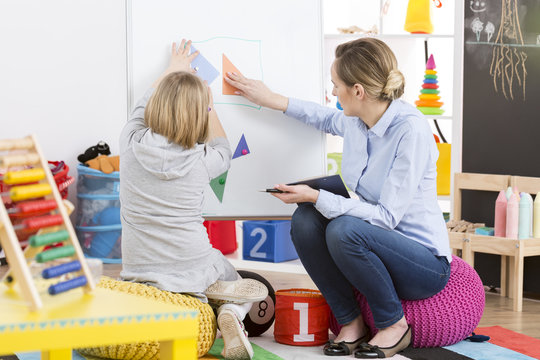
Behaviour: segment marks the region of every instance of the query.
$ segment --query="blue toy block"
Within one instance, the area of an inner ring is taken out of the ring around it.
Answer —
[[[243,259],[270,262],[281,262],[299,258],[290,237],[291,222],[287,220],[271,220],[267,221],[243,221]]]
[[[475,234],[482,235],[490,236],[494,236],[494,228],[492,227],[480,227],[475,229]]]

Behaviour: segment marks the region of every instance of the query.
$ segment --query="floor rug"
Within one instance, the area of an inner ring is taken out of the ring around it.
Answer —
[[[395,360],[516,360],[529,360],[540,359],[540,340],[497,326],[491,327],[482,327],[475,330],[477,334],[488,335],[491,339],[487,342],[477,343],[466,340],[453,345],[441,348],[416,349],[408,348],[391,358]],[[286,345],[277,343],[270,332],[268,332],[259,337],[250,338],[254,351],[253,360],[309,360],[324,359],[330,359],[322,353],[322,346],[307,347]],[[223,347],[223,339],[217,339],[208,354],[201,359],[205,360],[224,359],[220,354]],[[40,353],[20,353],[15,356],[0,356],[0,360],[40,360]],[[83,359],[74,353],[73,359]],[[348,359],[353,357],[343,357]]]

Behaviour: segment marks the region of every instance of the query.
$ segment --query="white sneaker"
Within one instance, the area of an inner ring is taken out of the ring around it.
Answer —
[[[263,283],[253,279],[241,279],[234,281],[221,281],[220,279],[206,289],[205,294],[214,303],[227,303],[243,304],[243,303],[260,301],[264,300],[268,295],[268,288]]]
[[[234,360],[250,360],[253,356],[253,349],[247,337],[247,333],[242,322],[232,310],[228,309],[223,309],[218,313],[217,321],[224,343],[224,347],[221,354],[225,359]]]

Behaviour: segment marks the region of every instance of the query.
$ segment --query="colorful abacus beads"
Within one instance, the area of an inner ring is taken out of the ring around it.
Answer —
[[[32,168],[34,169],[29,169],[17,171],[9,171],[3,176],[2,180],[5,184],[10,185],[29,183],[36,182],[45,178],[45,173],[43,169],[39,168]]]
[[[12,226],[16,230],[22,230],[20,229],[29,230],[38,230],[45,227],[49,227],[63,224],[63,219],[61,215],[58,214],[54,215],[48,215],[30,218],[25,220],[20,224]]]
[[[34,184],[36,185],[15,186],[10,189],[6,192],[0,194],[2,196],[8,196],[14,201],[18,201],[25,200],[33,198],[39,198],[51,194],[52,190],[49,184]]]
[[[30,214],[43,211],[48,211],[56,209],[57,205],[55,199],[49,200],[38,200],[22,202],[17,203],[11,208],[6,211],[10,214]]]

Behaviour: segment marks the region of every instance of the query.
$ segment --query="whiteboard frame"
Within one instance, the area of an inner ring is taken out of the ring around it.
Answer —
[[[133,8],[132,3],[133,0],[125,0],[126,18],[126,58],[127,62],[126,66],[127,76],[127,106],[126,121],[128,120],[133,107],[135,103],[134,96],[133,61],[133,48],[132,35],[133,31],[132,12]],[[320,71],[319,76],[319,81],[321,85],[318,104],[324,105],[325,96],[323,60],[324,52],[324,30],[323,15],[322,0],[313,0],[316,4],[317,8],[319,28],[320,28],[319,45],[320,53],[317,60]],[[287,220],[291,219],[291,215],[276,214],[270,215],[209,215],[203,214],[204,218],[210,220],[262,220],[266,219],[277,220]],[[322,168],[326,173],[327,165],[327,146],[326,133],[321,132],[322,158]]]

